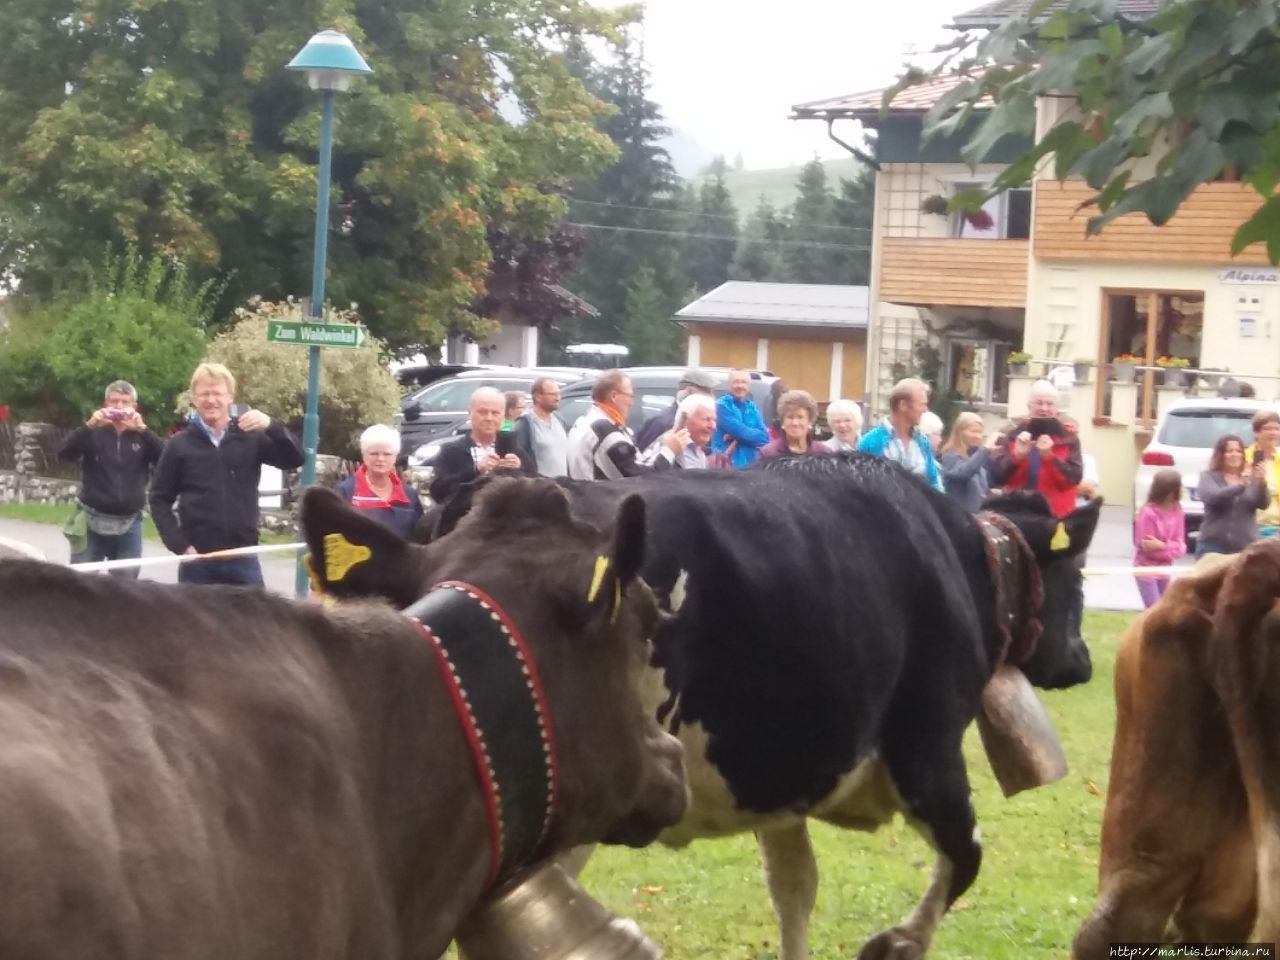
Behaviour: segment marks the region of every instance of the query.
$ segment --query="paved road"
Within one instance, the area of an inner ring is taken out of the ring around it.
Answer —
[[[1088,560],[1090,566],[1128,566],[1132,561],[1131,514],[1128,507],[1104,507],[1102,522],[1096,534]],[[1141,604],[1133,578],[1124,574],[1086,578],[1086,604],[1091,609],[1116,610],[1141,610]],[[28,543],[43,551],[49,559],[61,563],[68,563],[68,547],[57,526],[0,519],[0,535]],[[281,554],[261,558],[268,588],[283,595],[293,595],[295,566],[292,556]],[[142,577],[163,582],[175,582],[176,564],[144,568]],[[158,543],[144,542],[145,556],[164,556],[169,554]]]
[[[49,560],[64,564],[70,562],[67,542],[58,526],[0,518],[0,535],[26,543],[42,551]],[[295,564],[292,554],[282,553],[261,557],[265,582],[270,590],[290,596],[294,594]],[[161,582],[176,582],[177,563],[144,567],[140,577]],[[157,542],[144,541],[144,556],[171,556],[170,552]]]

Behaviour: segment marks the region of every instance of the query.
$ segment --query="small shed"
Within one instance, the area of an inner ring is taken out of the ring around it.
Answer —
[[[691,366],[745,367],[771,371],[782,379],[788,388],[806,389],[822,402],[844,397],[863,401],[866,387],[866,352],[869,315],[869,290],[867,286],[729,281],[678,311],[675,317],[687,329],[687,363]]]

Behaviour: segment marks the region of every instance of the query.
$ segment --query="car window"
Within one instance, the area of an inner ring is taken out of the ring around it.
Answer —
[[[499,379],[470,379],[444,381],[429,387],[421,393],[416,402],[419,410],[424,413],[468,411],[471,395],[482,386],[494,387],[503,391],[520,389],[527,392],[532,382],[527,380]]]
[[[1189,409],[1170,412],[1159,432],[1159,442],[1170,446],[1211,448],[1220,436],[1230,433],[1242,436],[1247,444],[1252,433],[1251,423],[1253,415],[1252,411],[1224,409],[1208,409],[1202,410]]]

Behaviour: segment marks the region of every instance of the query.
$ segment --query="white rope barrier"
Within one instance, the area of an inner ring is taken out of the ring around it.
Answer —
[[[183,563],[261,555],[278,552],[297,552],[307,549],[306,543],[295,543],[272,545],[262,545],[224,550],[203,554],[169,555],[74,564],[69,565],[76,571],[88,573],[135,567],[157,566],[169,563]],[[1126,575],[1152,577],[1180,576],[1194,571],[1192,566],[1117,566],[1113,567],[1087,567],[1080,572],[1085,576],[1107,576]]]
[[[136,567],[156,566],[169,563],[184,563],[261,555],[276,552],[297,552],[308,548],[305,543],[261,545],[223,550],[200,554],[169,555],[74,564],[70,565],[75,571],[89,573]]]

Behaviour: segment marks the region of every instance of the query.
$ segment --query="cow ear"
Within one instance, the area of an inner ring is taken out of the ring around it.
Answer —
[[[1050,541],[1050,547],[1055,556],[1075,556],[1083,554],[1088,549],[1100,518],[1100,512],[1103,502],[1102,497],[1098,497],[1079,507],[1062,519]]]
[[[417,564],[410,561],[409,553],[416,549],[383,524],[362,515],[343,499],[328,489],[313,486],[305,491],[301,500],[300,523],[308,549],[307,564],[313,587],[320,593],[343,597],[383,597],[400,606],[407,606],[417,598],[419,585],[414,582]]]
[[[588,594],[588,603],[598,613],[612,620],[616,619],[624,588],[640,574],[644,559],[646,528],[644,501],[637,495],[630,495],[622,502],[615,519],[612,542],[607,556],[602,554],[596,558]]]
[[[623,501],[616,517],[612,549],[614,570],[624,586],[640,575],[644,562],[646,538],[646,511],[643,499],[638,494],[631,494]]]

